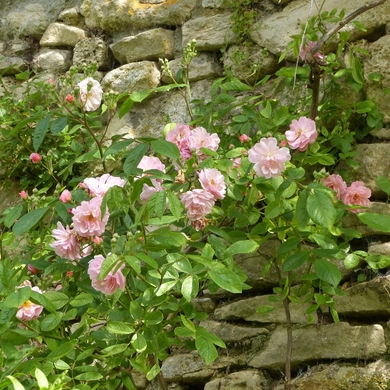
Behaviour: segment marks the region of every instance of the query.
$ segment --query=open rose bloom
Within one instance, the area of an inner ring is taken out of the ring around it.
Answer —
[[[206,168],[198,173],[198,177],[199,175],[199,180],[204,190],[210,193],[214,196],[214,199],[222,199],[225,197],[226,189],[226,185],[224,180],[224,176],[216,169],[212,168]]]
[[[248,158],[250,162],[254,163],[254,170],[258,176],[267,178],[278,178],[285,169],[285,163],[292,159],[288,148],[284,147],[278,148],[277,141],[273,136],[268,138],[261,138],[260,142],[254,145],[248,152]]]
[[[336,194],[336,199],[341,200],[347,188],[347,185],[343,179],[339,174],[331,174],[323,181],[324,185],[329,188],[333,190]]]
[[[91,281],[92,287],[96,290],[101,292],[107,295],[111,295],[115,293],[118,288],[125,290],[126,280],[122,272],[124,265],[121,266],[114,274],[112,269],[108,274],[103,280],[99,281],[98,279],[103,261],[106,259],[101,255],[96,255],[93,259],[89,261],[88,271]]]
[[[72,261],[76,260],[81,259],[80,250],[80,245],[77,239],[77,235],[75,231],[68,226],[64,227],[61,222],[57,222],[57,229],[53,229],[52,234],[55,240],[49,245],[54,249],[56,254],[61,257]]]
[[[365,187],[363,181],[355,181],[348,187],[346,189],[342,197],[342,200],[345,205],[351,205],[366,206],[366,207],[370,205],[370,201],[369,199],[371,195],[371,191],[369,188]],[[348,210],[357,213],[363,211],[362,209],[350,209]]]
[[[215,202],[214,197],[211,193],[202,189],[194,189],[193,191],[188,191],[180,196],[180,198],[184,206],[187,211],[187,216],[189,220],[193,221],[200,220],[210,213],[213,207]]]
[[[82,187],[87,188],[91,196],[103,197],[109,189],[114,186],[118,186],[123,188],[125,184],[125,181],[119,177],[112,176],[108,173],[96,178],[88,178],[84,179]]]
[[[293,149],[297,149],[300,151],[305,151],[309,145],[314,143],[318,135],[315,122],[311,119],[303,116],[297,120],[293,120],[290,125],[290,129],[285,134],[290,147]]]
[[[26,302],[19,307],[17,312],[16,315],[17,318],[23,321],[31,321],[38,318],[40,314],[41,314],[43,310],[43,306],[34,303],[29,300],[26,301]],[[39,293],[42,294],[42,292],[37,286],[31,287],[31,283],[27,280],[25,283],[18,287],[18,288],[22,288],[26,286],[30,286],[31,290]]]
[[[84,111],[93,111],[97,110],[100,106],[102,99],[103,90],[99,82],[91,77],[88,77],[80,82],[78,85],[80,91],[79,96],[79,100],[81,104]]]

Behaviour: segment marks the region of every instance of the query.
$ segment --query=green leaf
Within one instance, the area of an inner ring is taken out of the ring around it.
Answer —
[[[16,206],[11,208],[9,212],[5,217],[3,223],[4,221],[4,225],[8,228],[10,228],[14,223],[20,216],[20,215],[23,210],[23,204],[20,204]]]
[[[56,310],[60,309],[62,307],[66,304],[67,304],[69,299],[67,295],[63,293],[56,291],[48,291],[43,294],[54,306]]]
[[[100,380],[104,377],[98,372],[84,372],[86,373],[82,373],[74,377],[74,379],[78,380],[87,381],[95,381]]]
[[[13,233],[17,236],[22,234],[28,231],[34,227],[45,215],[49,209],[49,207],[43,207],[45,208],[41,208],[33,210],[23,216],[17,221],[13,227]]]
[[[267,314],[272,312],[276,309],[275,308],[274,306],[266,305],[262,305],[264,306],[260,306],[256,311],[256,313],[261,314]]]
[[[364,84],[364,80],[362,64],[357,56],[354,56],[352,62],[352,76],[355,82],[359,84]]]
[[[307,210],[307,204],[308,192],[307,190],[303,190],[300,194],[297,201],[295,215],[298,225],[299,228],[304,229],[307,225],[309,223],[310,217]]]
[[[141,306],[137,301],[134,301],[130,302],[130,314],[134,320],[138,320],[142,318],[144,314],[144,310]]]
[[[217,359],[218,355],[218,352],[214,344],[210,341],[204,337],[200,335],[196,335],[195,338],[195,346],[200,355],[207,365],[211,364],[213,362]]]
[[[15,378],[12,376],[8,375],[7,378],[11,381],[14,388],[14,390],[25,390],[24,386]]]
[[[306,251],[301,251],[299,252],[294,254],[288,257],[287,258],[283,263],[282,268],[282,272],[287,272],[292,271],[302,266],[309,259],[310,255],[310,253]]]
[[[164,283],[160,285],[156,292],[156,296],[160,296],[164,294],[168,291],[172,289],[178,282],[178,280],[172,280],[174,281],[169,281]]]
[[[358,218],[365,224],[374,229],[378,230],[382,232],[390,232],[390,217],[389,215],[373,213],[367,213],[363,212],[357,214]]]
[[[146,377],[148,381],[152,381],[160,372],[160,366],[157,364],[156,364],[147,372]]]
[[[166,191],[158,191],[153,194],[154,196],[154,211],[157,217],[157,218],[161,219],[166,209],[167,202],[166,201]]]
[[[41,322],[41,330],[45,332],[50,331],[58,327],[58,326],[61,322],[63,315],[60,311],[55,313],[51,313],[44,318]]]
[[[290,238],[279,246],[278,251],[279,254],[283,254],[288,252],[298,247],[301,241],[301,238],[297,237],[293,237],[291,238]]]
[[[180,247],[187,243],[187,238],[184,233],[163,229],[165,230],[152,232],[149,237],[152,238],[168,247]]]
[[[134,139],[127,139],[117,142],[113,142],[105,151],[103,155],[103,157],[107,157],[109,155],[114,155],[121,151],[134,142]]]
[[[33,136],[33,146],[35,151],[37,152],[44,139],[50,122],[51,117],[50,113],[48,116],[39,121],[35,129]]]
[[[152,141],[151,144],[152,148],[159,154],[160,154],[169,158],[175,161],[180,157],[180,152],[178,148],[174,143],[167,141],[163,139],[158,139],[160,140]]]
[[[54,134],[58,134],[63,131],[63,130],[66,126],[68,122],[68,117],[66,116],[62,117],[59,117],[52,121],[50,128],[53,135]]]
[[[314,191],[309,194],[307,198],[307,211],[311,219],[317,224],[325,227],[330,230],[333,227],[337,214],[336,210],[329,195],[326,193],[318,191]]]
[[[70,303],[71,306],[75,307],[79,307],[91,304],[92,303],[94,299],[92,295],[85,293],[81,293],[73,299]]]
[[[104,357],[115,355],[121,353],[127,349],[128,349],[128,345],[127,343],[123,343],[121,344],[116,344],[105,348],[101,351],[101,355],[106,356]]]
[[[53,313],[56,312],[56,308],[54,304],[44,295],[32,290],[31,292],[30,299],[33,302],[43,306],[45,309]]]
[[[357,28],[364,32],[367,32],[367,30],[364,25],[361,22],[357,21],[353,21],[353,22]]]
[[[225,258],[238,254],[242,254],[245,253],[245,254],[254,252],[258,249],[259,245],[253,240],[241,240],[234,243],[227,249],[225,254]]]
[[[133,336],[131,340],[131,344],[135,350],[139,353],[141,353],[146,350],[147,346],[147,342],[144,336],[143,335],[138,333]]]
[[[119,262],[118,257],[117,255],[113,254],[109,254],[104,260],[101,265],[101,267],[100,272],[98,276],[98,280],[101,281],[108,275],[111,270],[116,271],[117,266]]]
[[[337,286],[340,281],[342,276],[340,270],[332,263],[326,260],[322,259],[317,259],[314,263],[314,269],[316,273],[319,278],[320,279],[328,283],[333,286]]]
[[[167,196],[168,200],[169,208],[170,211],[177,221],[181,218],[182,214],[183,208],[182,202],[179,200],[178,196],[171,192],[172,191],[167,191]]]
[[[222,84],[220,87],[223,91],[251,91],[252,89],[251,87],[246,84],[245,84],[238,79],[234,78],[232,80]]]
[[[265,216],[270,219],[276,218],[277,217],[284,211],[282,206],[280,204],[279,200],[277,201],[270,202],[266,207],[265,210]]]
[[[376,178],[376,183],[382,191],[383,191],[388,195],[390,196],[390,182],[388,178],[384,176],[380,176]]]
[[[14,292],[7,296],[3,302],[4,309],[5,308],[18,308],[26,302],[30,297],[31,293],[31,289],[28,287],[23,287]]]
[[[124,172],[129,176],[132,175],[137,175],[139,171],[138,165],[144,155],[145,155],[149,148],[149,144],[142,143],[131,149],[125,160],[123,167]]]
[[[117,321],[110,321],[106,326],[106,328],[109,333],[116,334],[131,334],[135,332],[134,328],[130,325],[126,323]]]
[[[360,263],[361,259],[360,256],[357,255],[353,253],[350,254],[345,257],[344,262],[344,264],[346,268],[347,269],[351,269],[357,267]]]
[[[67,342],[59,346],[48,355],[47,358],[52,360],[53,361],[57,360],[65,356],[74,350],[74,348],[79,341],[80,340],[73,340],[68,342]]]
[[[34,375],[37,381],[38,385],[40,389],[45,388],[49,388],[49,383],[45,374],[38,368],[36,368],[35,371]]]
[[[364,260],[368,263],[371,268],[376,269],[383,269],[387,268],[390,264],[390,257],[385,255],[370,255],[372,256],[367,256]]]
[[[199,280],[197,276],[198,275],[188,275],[184,280],[182,284],[181,291],[182,294],[185,299],[189,302],[196,297],[199,291]]]
[[[214,262],[212,266],[208,273],[209,277],[220,287],[230,292],[235,293],[242,293],[242,283],[238,275],[224,266],[222,263],[218,263]]]
[[[156,325],[160,323],[164,320],[164,316],[162,312],[158,310],[154,310],[156,311],[148,312],[144,317],[144,319],[143,319],[146,325]]]

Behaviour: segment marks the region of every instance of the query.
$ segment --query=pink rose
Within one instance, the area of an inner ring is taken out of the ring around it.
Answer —
[[[226,189],[226,185],[224,180],[224,176],[217,169],[211,168],[206,168],[198,173],[200,183],[204,190],[212,194],[215,199],[222,199],[225,197]]]
[[[184,206],[187,211],[187,216],[189,220],[194,221],[201,219],[210,213],[213,207],[215,202],[214,197],[211,193],[206,191],[202,189],[195,189],[185,193],[180,196],[180,198]]]
[[[144,170],[142,171],[153,170],[158,170],[164,172],[165,172],[165,166],[161,161],[159,158],[155,157],[144,156],[141,160],[137,167],[138,168]]]
[[[324,185],[329,188],[333,190],[336,194],[336,199],[341,200],[347,188],[347,186],[345,182],[339,174],[331,174],[323,181]]]
[[[191,151],[189,147],[189,142],[188,142],[191,132],[190,126],[184,124],[178,123],[180,124],[176,124],[175,128],[168,132],[166,136],[166,140],[170,142],[175,144],[179,149],[181,156],[186,160],[191,157]]]
[[[103,91],[101,86],[99,82],[91,77],[88,77],[80,82],[78,85],[80,92],[79,96],[79,100],[81,104],[84,111],[94,111],[99,108],[102,98]]]
[[[254,169],[257,175],[266,178],[278,178],[285,169],[285,163],[289,161],[291,158],[289,150],[285,147],[279,148],[277,145],[277,141],[273,136],[268,138],[261,138],[260,142],[253,146],[248,152],[248,157],[249,161],[255,164]]]
[[[152,180],[152,186],[145,184],[143,184],[143,188],[141,193],[140,196],[142,203],[146,203],[149,199],[152,194],[156,192],[164,190],[163,189],[163,186],[162,188],[161,183],[155,180]]]
[[[57,222],[57,229],[53,229],[52,234],[55,239],[55,241],[49,245],[54,249],[56,254],[61,257],[73,261],[81,258],[80,253],[80,246],[78,241],[76,235],[75,231],[70,229],[69,226],[64,227],[61,222]]]
[[[39,317],[39,316],[43,310],[43,306],[34,303],[29,300],[26,301],[26,302],[19,307],[17,312],[16,315],[17,318],[23,321],[30,321],[35,319]],[[31,282],[23,284],[18,288],[22,288],[26,286],[30,286],[31,290],[39,293],[42,294],[42,292],[37,286],[31,287]]]
[[[81,202],[81,205],[74,209],[73,210],[73,219],[74,229],[80,236],[85,237],[101,236],[104,232],[109,216],[109,212],[107,208],[103,220],[101,217],[101,212],[100,208],[103,199],[99,197],[95,197],[90,200]]]
[[[290,126],[290,130],[286,131],[285,135],[289,144],[292,149],[297,149],[300,151],[305,151],[309,145],[314,143],[318,135],[315,122],[311,119],[303,116],[297,120],[293,120]]]
[[[191,131],[191,133],[188,139],[189,146],[190,150],[195,151],[196,155],[201,159],[204,159],[206,156],[201,152],[200,148],[206,148],[215,151],[217,150],[220,142],[220,139],[217,134],[209,134],[205,128],[201,127],[197,127]]]
[[[25,200],[29,197],[28,196],[27,192],[23,190],[23,191],[20,192],[19,195],[21,198],[21,199]]]
[[[32,153],[30,156],[31,161],[35,164],[40,162],[42,159],[41,155],[37,153]]]
[[[74,102],[75,98],[72,94],[68,94],[65,98],[66,101],[71,104]]]
[[[124,265],[121,266],[114,274],[112,269],[108,274],[103,280],[99,281],[98,279],[103,261],[106,259],[101,255],[96,255],[93,259],[89,261],[88,272],[92,283],[92,287],[96,290],[101,292],[107,295],[111,295],[115,293],[118,288],[125,290],[126,280],[122,272]]]
[[[312,42],[309,40],[307,40],[307,44],[304,49],[303,47],[300,51],[299,54],[300,59],[304,62],[307,62],[307,57],[308,53],[310,56],[312,48],[313,49],[317,42]],[[321,63],[325,61],[325,56],[322,54],[318,52],[317,52],[312,55],[314,59],[318,60]]]
[[[239,138],[240,142],[243,144],[249,141],[249,137],[245,134],[242,134]]]
[[[69,190],[64,190],[59,197],[59,200],[64,203],[67,203],[71,201],[72,200],[72,196]]]
[[[371,191],[369,188],[365,187],[363,181],[355,181],[348,187],[346,189],[342,197],[342,200],[345,205],[352,205],[369,206],[370,202],[369,199],[371,195]],[[363,210],[357,209],[350,209],[348,210],[357,213],[361,212]]]
[[[86,178],[83,182],[79,184],[80,187],[88,189],[91,196],[103,197],[108,190],[110,188],[114,186],[124,187],[125,183],[123,179],[111,175],[107,173],[97,178]]]

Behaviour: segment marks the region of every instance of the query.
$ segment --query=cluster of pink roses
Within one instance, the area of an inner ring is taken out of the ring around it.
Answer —
[[[197,155],[199,159],[203,160],[206,156],[202,153],[201,148],[206,148],[216,152],[220,143],[220,139],[217,134],[209,134],[206,129],[202,127],[197,127],[192,130],[190,126],[180,123],[175,126],[175,128],[168,132],[166,136],[166,140],[175,144],[178,148],[183,159],[186,160],[191,157],[193,152]]]
[[[102,240],[101,236],[104,232],[110,214],[107,208],[103,218],[101,214],[101,206],[103,197],[110,187],[117,186],[123,187],[125,183],[124,179],[105,174],[97,178],[86,178],[80,185],[81,188],[85,188],[88,192],[91,198],[89,201],[82,201],[79,206],[71,210],[72,216],[72,228],[68,226],[64,227],[61,222],[57,222],[57,229],[52,230],[52,235],[55,239],[50,245],[58,256],[72,261],[80,259],[89,255],[92,251],[92,244],[101,244]],[[119,270],[120,276],[110,274],[102,281],[97,282],[97,277],[100,271],[98,264],[104,260],[103,256],[99,255],[89,262],[89,274],[91,278],[93,287],[107,294],[111,294],[114,289],[112,284],[111,279],[119,280],[117,287],[124,288],[123,281],[123,276]],[[67,202],[71,200],[71,195],[69,191],[65,190],[60,197],[60,201]],[[94,272],[99,268],[99,272]],[[107,284],[110,286],[108,289]]]
[[[346,183],[343,179],[339,174],[331,174],[323,181],[324,185],[330,188],[334,191],[336,195],[336,199],[340,200],[346,205],[369,206],[370,204],[371,191],[369,188],[365,187],[363,181],[355,181],[348,187]],[[361,209],[352,209],[354,208],[348,210],[355,213],[358,213],[362,211]]]
[[[279,177],[286,167],[286,162],[290,161],[291,157],[289,149],[284,146],[278,147],[276,138],[272,137],[267,138],[263,138],[248,151],[248,157],[249,161],[255,164],[254,169],[257,175],[266,178],[274,178]],[[309,145],[314,143],[318,135],[315,122],[311,119],[306,117],[301,117],[297,120],[293,120],[288,131],[285,133],[287,141],[291,149],[297,149],[300,151],[305,151]]]

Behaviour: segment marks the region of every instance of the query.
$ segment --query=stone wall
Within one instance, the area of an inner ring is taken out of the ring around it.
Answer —
[[[227,70],[242,80],[253,82],[279,69],[278,58],[293,34],[299,33],[303,22],[318,11],[306,0],[263,0],[258,2],[258,19],[250,36],[255,45],[249,47],[240,45],[231,24],[232,10],[219,0],[0,0],[0,72],[6,72],[3,81],[10,84],[18,83],[13,74],[31,68],[43,78],[54,79],[74,67],[80,68],[95,61],[103,87],[120,93],[138,91],[169,83],[169,78],[161,69],[158,59],[167,57],[174,72],[179,67],[183,48],[195,38],[198,54],[190,68],[193,98],[209,98],[212,81]],[[241,257],[236,260],[248,277],[248,282],[253,288],[241,297],[223,293],[213,294],[205,290],[197,300],[198,309],[209,313],[209,319],[200,324],[224,339],[228,347],[214,364],[207,367],[195,352],[177,351],[163,363],[162,370],[165,379],[172,389],[204,389],[209,390],[248,389],[265,390],[282,387],[281,381],[285,358],[286,328],[283,307],[277,303],[275,312],[260,315],[255,312],[259,306],[268,304],[268,296],[278,281],[272,269],[265,278],[262,274],[263,266],[277,250],[279,243],[271,240],[262,246],[257,257]],[[345,295],[336,298],[336,308],[342,322],[334,324],[326,310],[315,315],[314,322],[308,326],[304,305],[291,304],[293,328],[293,352],[292,361],[297,389],[385,389],[390,376],[389,350],[390,344],[390,277],[385,275],[386,270],[364,283],[352,283],[356,278],[354,271],[344,269],[341,261],[338,265],[342,271]],[[363,94],[376,100],[385,116],[385,124],[390,122],[390,100],[385,90],[390,87],[389,57],[390,53],[390,0],[358,18],[367,27],[365,32],[350,24],[344,28],[351,32],[351,40],[360,40],[371,55],[364,58],[364,68],[367,84]],[[184,102],[178,92],[172,91],[152,97],[143,104],[135,106],[130,113],[113,121],[109,130],[110,134],[126,132],[131,136],[160,136],[167,121],[184,123],[190,120]],[[378,175],[389,176],[390,168],[388,141],[390,133],[387,128],[372,133],[370,143],[357,145],[359,170],[351,173],[354,180],[362,180],[370,187],[376,200],[371,206],[373,212],[390,214],[386,196],[376,185],[375,180]],[[387,236],[363,226],[353,214],[344,223],[361,231],[369,253],[390,254]],[[349,12],[365,4],[367,0],[345,0],[342,4]],[[158,384],[148,384],[144,377],[134,376],[138,389],[156,389]],[[341,3],[337,0],[326,0],[323,10],[331,10]],[[382,74],[380,82],[369,81],[368,74],[378,72]],[[233,59],[237,51],[245,54],[239,63]],[[255,73],[251,74],[252,64],[257,64]]]

